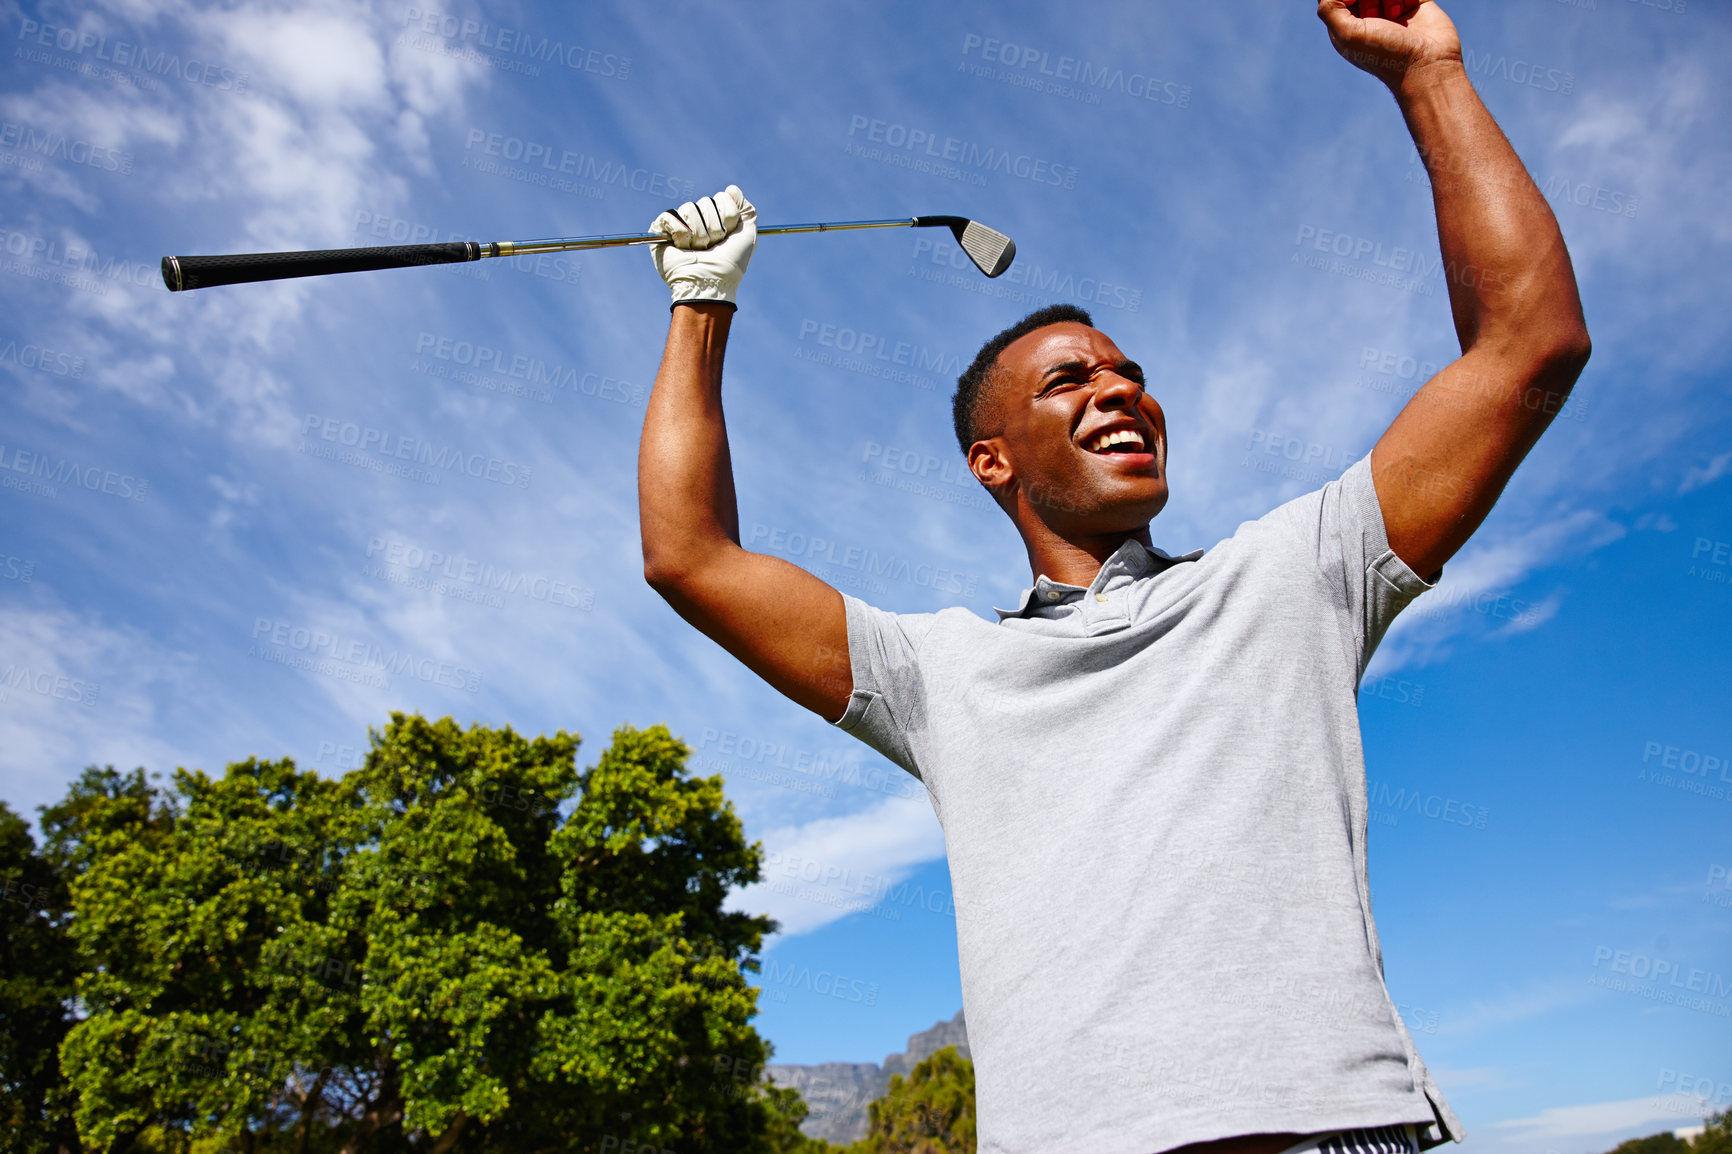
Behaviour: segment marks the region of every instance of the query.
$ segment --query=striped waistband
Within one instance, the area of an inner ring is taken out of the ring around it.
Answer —
[[[1419,1149],[1415,1124],[1400,1124],[1398,1125],[1348,1130],[1309,1138],[1281,1153],[1283,1154],[1381,1154],[1417,1154]]]

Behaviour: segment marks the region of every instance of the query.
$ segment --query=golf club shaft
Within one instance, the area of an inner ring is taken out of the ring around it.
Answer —
[[[657,234],[638,233],[603,236],[507,242],[500,242],[492,246],[484,246],[483,256],[505,256],[534,253],[665,243],[667,239]],[[815,223],[760,227],[758,236],[878,228],[948,225],[951,218],[918,217],[868,221]],[[488,247],[496,248],[495,252],[484,251]]]
[[[433,264],[459,263],[488,258],[575,250],[669,243],[659,234],[636,233],[616,235],[482,243],[469,241],[353,249],[203,256],[169,256],[162,259],[162,275],[170,292],[230,284]],[[900,227],[949,227],[964,219],[945,215],[881,220],[800,224],[759,228],[759,235],[767,235]]]

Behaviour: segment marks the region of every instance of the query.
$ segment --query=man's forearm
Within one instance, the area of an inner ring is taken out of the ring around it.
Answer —
[[[1587,338],[1574,274],[1553,212],[1474,89],[1459,59],[1424,64],[1391,85],[1431,180],[1443,260],[1455,326],[1464,352],[1488,340],[1499,354],[1532,357],[1535,373],[1544,373],[1551,362],[1570,363],[1571,368],[1557,384],[1567,390],[1586,355]]]
[[[708,550],[739,542],[738,514],[721,400],[722,363],[734,309],[721,303],[677,304],[672,310],[664,354],[647,407],[639,457],[640,523],[646,574],[652,583],[677,577]]]

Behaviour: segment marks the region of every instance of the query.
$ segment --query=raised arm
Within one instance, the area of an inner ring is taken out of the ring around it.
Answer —
[[[818,578],[783,559],[745,551],[739,544],[738,515],[721,398],[724,352],[735,307],[734,295],[755,243],[755,210],[733,187],[657,220],[678,245],[655,248],[656,264],[675,296],[667,342],[647,408],[639,458],[640,523],[646,579],[678,613],[790,699],[832,721],[843,716],[852,688],[844,608],[840,594]]]
[[[1322,0],[1318,10],[1340,55],[1384,82],[1395,96],[1430,177],[1451,307],[1462,354],[1416,393],[1372,450],[1372,471],[1392,550],[1417,573],[1432,578],[1484,520],[1516,468],[1559,410],[1589,357],[1590,344],[1570,259],[1551,209],[1469,82],[1454,25],[1433,0]]]

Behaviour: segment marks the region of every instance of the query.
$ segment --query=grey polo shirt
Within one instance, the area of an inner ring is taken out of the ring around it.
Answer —
[[[962,988],[976,1070],[980,1154],[1148,1154],[1231,1135],[1421,1123],[1426,1147],[1462,1134],[1388,997],[1369,897],[1365,774],[1356,706],[1356,688],[1374,648],[1397,612],[1430,586],[1389,550],[1367,456],[1330,483],[1242,526],[1214,548],[1175,556],[1128,541],[1108,559],[1087,589],[1042,578],[992,624],[961,608],[895,615],[845,595],[854,692],[839,725],[923,781],[944,830],[955,901]]]

